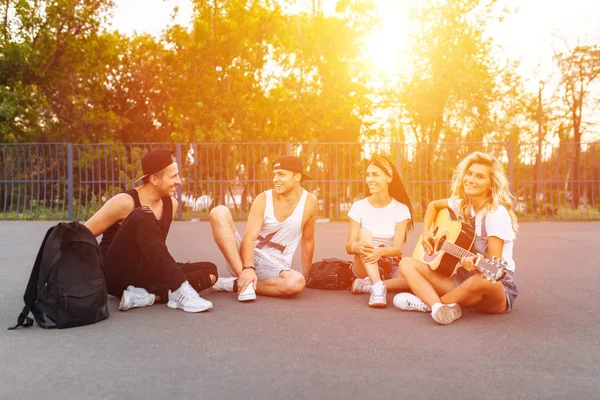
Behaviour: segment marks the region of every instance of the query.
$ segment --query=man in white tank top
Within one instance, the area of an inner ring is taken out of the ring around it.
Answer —
[[[303,165],[298,157],[287,156],[277,159],[273,164],[273,178],[274,188],[259,194],[252,204],[243,240],[236,229],[231,213],[227,207],[220,205],[211,210],[210,217],[214,239],[227,260],[230,272],[235,276],[231,278],[219,278],[212,288],[215,291],[237,292],[239,301],[255,300],[256,296],[255,291],[262,295],[271,296],[292,296],[297,294],[305,287],[305,278],[310,271],[314,250],[314,230],[317,213],[317,201],[315,196],[309,193],[300,186],[301,181],[310,179],[303,171]],[[302,243],[302,273],[291,269],[292,259],[298,244]]]

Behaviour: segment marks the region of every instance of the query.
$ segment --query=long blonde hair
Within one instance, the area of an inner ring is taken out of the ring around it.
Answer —
[[[452,199],[461,200],[458,212],[458,218],[463,221],[469,221],[472,205],[469,197],[464,191],[463,179],[469,167],[473,164],[480,164],[490,167],[490,179],[491,183],[489,193],[483,211],[487,213],[494,210],[500,205],[504,206],[507,210],[511,219],[513,231],[518,232],[518,223],[517,218],[513,210],[513,201],[514,197],[509,190],[509,183],[502,163],[495,157],[489,154],[481,152],[473,152],[463,159],[458,165],[453,176],[452,189]]]

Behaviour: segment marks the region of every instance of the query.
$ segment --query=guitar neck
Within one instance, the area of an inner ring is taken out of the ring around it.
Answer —
[[[443,244],[441,248],[441,250],[459,259],[461,259],[465,257],[472,257],[476,256],[476,255],[464,249],[453,243],[446,240]]]

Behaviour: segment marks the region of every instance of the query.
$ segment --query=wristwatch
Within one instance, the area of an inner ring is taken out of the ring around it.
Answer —
[[[244,266],[242,269],[242,271],[248,269],[254,269],[252,270],[256,271],[255,267],[251,265],[247,266]]]

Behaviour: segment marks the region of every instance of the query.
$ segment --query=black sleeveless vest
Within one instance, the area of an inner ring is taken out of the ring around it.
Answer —
[[[165,241],[171,225],[173,212],[172,211],[172,201],[170,197],[166,196],[161,199],[163,204],[162,215],[161,219],[158,220],[163,236],[163,240]],[[109,248],[114,238],[121,226],[121,223],[115,223],[104,232],[101,242],[99,246],[102,253],[104,255]],[[122,192],[129,195],[133,198],[136,209],[142,207],[137,190],[132,188]]]

